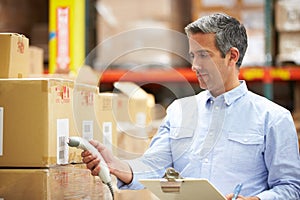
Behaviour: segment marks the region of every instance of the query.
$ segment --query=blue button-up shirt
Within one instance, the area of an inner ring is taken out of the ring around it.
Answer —
[[[184,178],[206,178],[211,182],[225,195],[233,192],[233,188],[239,183],[244,183],[240,194],[246,196],[257,196],[262,200],[300,200],[300,162],[297,135],[291,114],[288,110],[248,90],[245,82],[241,81],[239,86],[215,98],[207,91],[201,92],[197,95],[176,100],[168,108],[166,117],[152,141],[150,147],[141,158],[128,161],[133,171],[133,181],[128,185],[124,185],[119,181],[118,185],[122,189],[142,189],[143,185],[137,181],[141,178],[162,178],[167,167],[174,167]]]

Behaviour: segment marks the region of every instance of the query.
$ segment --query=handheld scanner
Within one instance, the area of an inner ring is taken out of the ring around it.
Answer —
[[[68,145],[71,147],[75,147],[83,150],[87,150],[91,152],[93,155],[97,155],[97,157],[101,160],[99,164],[100,166],[100,171],[98,176],[99,176],[102,181],[102,182],[106,184],[111,183],[111,178],[110,174],[109,169],[102,156],[96,148],[85,139],[81,137],[71,136],[73,137],[69,137]]]

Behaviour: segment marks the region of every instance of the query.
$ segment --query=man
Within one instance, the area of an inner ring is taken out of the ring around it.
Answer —
[[[167,115],[151,143],[149,148],[141,158],[127,161],[122,161],[112,155],[103,145],[96,141],[90,141],[103,156],[111,171],[118,179],[118,187],[128,189],[142,189],[143,185],[137,181],[141,178],[162,178],[167,167],[172,167],[180,173],[182,177],[207,178],[230,200],[233,198],[232,189],[239,183],[243,183],[243,187],[237,200],[272,200],[281,199],[296,200],[300,199],[300,163],[297,136],[292,117],[288,110],[268,100],[249,91],[245,82],[238,79],[239,71],[247,46],[247,37],[245,27],[235,19],[224,14],[215,14],[203,17],[188,25],[185,29],[189,39],[190,53],[192,60],[192,69],[198,77],[200,87],[205,90],[194,96],[183,98],[175,101],[167,108]],[[100,167],[95,167],[101,161],[87,150],[82,153],[84,162],[94,175],[98,174]]]

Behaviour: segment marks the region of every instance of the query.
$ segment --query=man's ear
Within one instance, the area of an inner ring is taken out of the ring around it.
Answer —
[[[229,53],[229,64],[232,65],[236,65],[237,61],[238,62],[240,54],[239,55],[239,50],[235,47],[231,47],[228,53]]]

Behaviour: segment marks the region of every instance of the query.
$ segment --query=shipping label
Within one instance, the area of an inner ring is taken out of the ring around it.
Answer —
[[[69,119],[57,119],[57,164],[67,164],[69,159],[69,149],[67,143],[67,142],[69,135]]]
[[[56,96],[55,102],[59,104],[68,103],[70,103],[70,89],[71,91],[70,87],[63,85],[65,86],[63,86],[60,85],[55,87],[55,91],[57,95]]]
[[[88,141],[92,139],[93,139],[93,121],[91,120],[86,120],[82,121],[82,134],[83,138],[87,139]]]
[[[25,50],[25,45],[24,44],[23,37],[22,37],[18,39],[17,46],[17,52],[21,54],[24,54]]]
[[[112,150],[112,122],[103,122],[103,143],[111,152]]]
[[[140,112],[136,113],[136,117],[135,115],[136,121],[136,125],[142,127],[144,127],[146,124],[146,114],[142,112]]]
[[[94,93],[90,91],[81,91],[80,93],[82,101],[81,104],[83,106],[93,106],[94,104]]]

